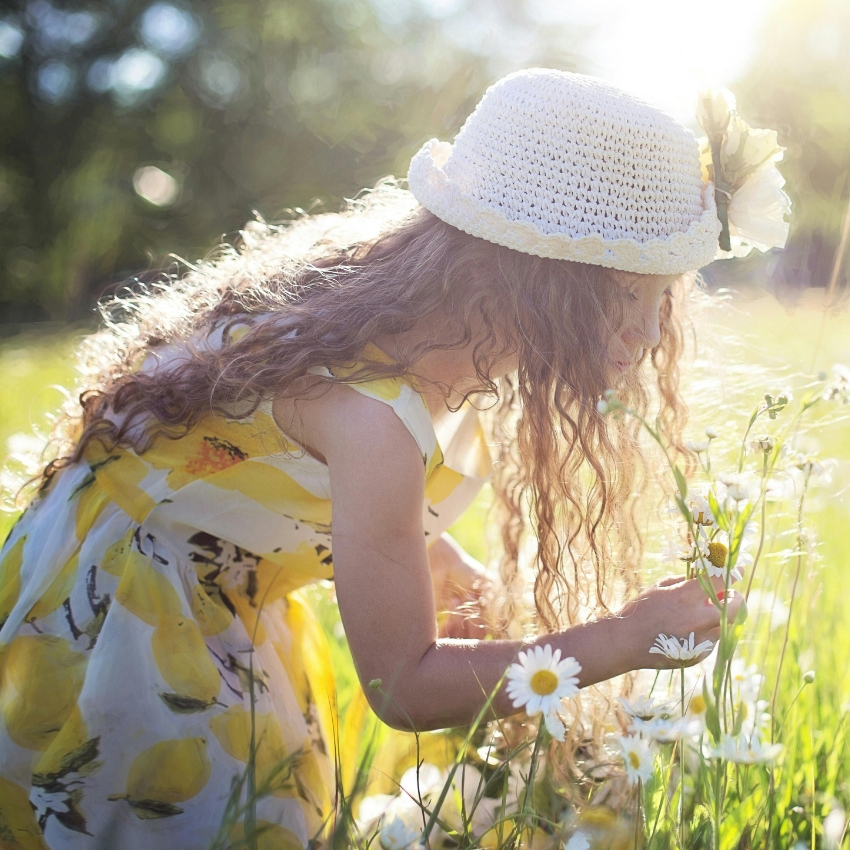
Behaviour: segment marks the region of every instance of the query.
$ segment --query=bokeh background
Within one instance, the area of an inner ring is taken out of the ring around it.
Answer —
[[[833,278],[850,188],[850,7],[846,0],[643,0],[263,0],[24,0],[7,2],[0,13],[0,334],[7,337],[36,322],[92,322],[95,299],[134,277],[143,281],[172,263],[171,254],[190,261],[204,255],[256,214],[275,221],[294,209],[338,208],[344,200],[389,173],[404,177],[410,156],[429,137],[451,138],[487,85],[512,69],[540,65],[595,74],[628,88],[664,107],[694,129],[693,106],[697,89],[708,84],[729,86],[737,95],[741,114],[751,125],[776,128],[787,151],[782,168],[796,209],[788,249],[707,269],[711,286],[759,286],[791,306]],[[845,263],[832,286],[840,293],[848,280]]]

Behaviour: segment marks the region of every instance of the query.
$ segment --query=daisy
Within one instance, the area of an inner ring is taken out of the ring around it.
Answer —
[[[629,717],[644,721],[648,721],[667,713],[671,707],[669,702],[656,702],[654,697],[648,697],[642,694],[634,703],[622,697],[617,697],[624,711]]]
[[[761,688],[765,680],[764,675],[760,674],[756,665],[747,665],[744,659],[736,657],[731,662],[729,673],[734,692],[738,700],[750,702],[757,700]]]
[[[758,493],[758,485],[748,476],[738,473],[731,473],[718,475],[718,481],[724,485],[727,499],[736,502],[746,501],[755,498]]]
[[[585,834],[580,830],[575,832],[565,844],[564,846],[564,850],[590,850],[591,845]]]
[[[380,845],[385,850],[406,850],[415,844],[422,830],[396,815],[392,819],[383,823],[380,832]]]
[[[679,639],[673,636],[668,636],[662,633],[656,638],[655,643],[648,651],[652,654],[661,654],[671,660],[682,662],[693,660],[713,649],[714,645],[712,641],[706,640],[694,646],[694,632],[691,632],[687,639],[682,639],[680,644]]]
[[[531,716],[541,712],[546,716],[556,712],[560,705],[562,699],[573,696],[578,690],[577,674],[582,670],[575,658],[570,657],[560,660],[560,649],[553,650],[548,644],[544,647],[536,646],[525,652],[520,652],[518,662],[511,665],[507,672],[507,693],[516,708],[525,707],[526,713]]]
[[[683,739],[700,735],[702,731],[701,725],[690,721],[686,718],[672,718],[658,717],[648,721],[635,720],[632,725],[632,729],[646,739],[661,743],[673,743]]]
[[[725,578],[729,556],[729,538],[727,533],[720,531],[712,539],[702,538],[695,549],[699,556],[699,560],[709,576]],[[751,542],[757,532],[756,524],[750,522],[744,528],[734,565],[728,572],[734,582],[742,579],[744,569],[752,566],[754,559],[748,550]]]
[[[735,736],[724,734],[718,747],[711,748],[710,753],[712,757],[741,764],[750,764],[767,763],[773,761],[782,749],[782,744],[765,744],[757,734],[752,735],[748,740],[744,735]]]
[[[624,761],[628,779],[633,784],[640,780],[647,781],[652,775],[654,769],[652,753],[648,742],[639,736],[620,736],[618,741],[622,749]]]

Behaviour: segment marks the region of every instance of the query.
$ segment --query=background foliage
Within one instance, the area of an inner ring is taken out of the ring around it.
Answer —
[[[541,0],[249,0],[10,0],[0,17],[0,322],[16,323],[47,319],[67,321],[90,315],[95,298],[112,285],[166,266],[169,252],[191,260],[207,253],[222,235],[235,232],[256,212],[270,219],[318,201],[332,207],[390,172],[403,177],[411,154],[429,137],[450,138],[488,83],[507,71],[536,64],[593,72],[589,26],[572,23]],[[783,169],[796,205],[790,250],[766,263],[763,257],[710,270],[708,277],[718,285],[757,269],[787,293],[828,281],[850,185],[850,7],[842,0],[784,0],[764,23],[752,68],[734,87],[751,124],[777,127],[789,149]]]

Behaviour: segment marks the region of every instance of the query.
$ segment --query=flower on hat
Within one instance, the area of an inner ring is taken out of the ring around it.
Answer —
[[[752,128],[737,114],[734,96],[725,89],[702,92],[697,103],[697,119],[707,136],[701,142],[700,156],[704,182],[714,184],[718,213],[722,227],[717,258],[746,256],[754,247],[764,251],[774,247],[785,247],[790,226],[784,217],[791,211],[791,200],[783,190],[785,180],[774,164],[782,159],[785,149],[778,144],[777,135],[773,130]]]

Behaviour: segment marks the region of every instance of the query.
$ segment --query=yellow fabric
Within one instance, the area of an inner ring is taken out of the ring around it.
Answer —
[[[142,454],[90,444],[81,463],[63,470],[20,520],[0,553],[0,848],[82,848],[107,835],[111,846],[161,850],[206,848],[218,830],[230,792],[253,768],[253,784],[260,792],[255,818],[266,827],[259,846],[302,848],[325,827],[335,791],[335,765],[350,787],[365,700],[340,729],[329,649],[315,616],[296,591],[309,583],[332,578],[330,482],[327,467],[292,443],[275,425],[269,399],[248,419],[209,416],[178,440],[161,436]],[[435,540],[471,502],[490,463],[480,459],[472,473],[448,468],[422,397],[405,381],[390,379],[356,384],[354,389],[392,407],[417,441],[427,472],[423,519],[428,537]],[[241,841],[242,823],[232,827],[231,839]]]

